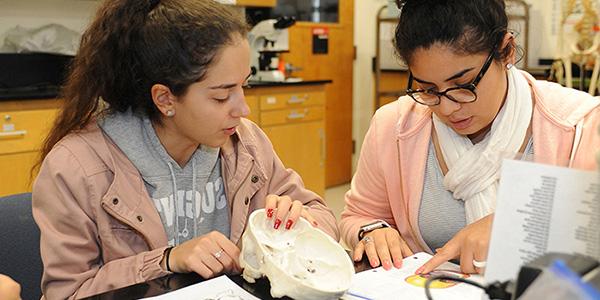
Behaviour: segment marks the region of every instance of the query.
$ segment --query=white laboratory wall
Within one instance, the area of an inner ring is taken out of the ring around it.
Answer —
[[[372,58],[374,57],[376,49],[376,39],[375,35],[376,25],[376,18],[378,9],[386,4],[387,0],[355,0],[354,37],[356,48],[356,59],[354,63],[353,82],[353,138],[356,143],[356,150],[353,161],[354,168],[362,145],[362,141],[368,128],[371,117],[373,113],[374,89],[372,66]]]
[[[530,5],[529,55],[528,64],[533,67],[539,66],[538,60],[541,58],[554,58],[557,40],[557,35],[559,27],[562,0],[526,0]]]
[[[0,45],[3,44],[4,37],[7,31],[17,26],[21,26],[27,28],[35,28],[52,23],[59,24],[79,32],[83,32],[89,21],[94,14],[101,1],[71,0],[0,0]]]

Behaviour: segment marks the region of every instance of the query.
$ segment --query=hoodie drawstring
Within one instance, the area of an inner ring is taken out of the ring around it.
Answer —
[[[175,222],[175,246],[179,245],[179,236],[178,207],[177,187],[175,175],[171,162],[167,162],[171,175],[173,190],[173,198],[175,210],[175,214],[174,218]]]
[[[192,203],[193,233],[193,237],[197,237],[197,212],[196,205],[197,207],[196,184],[197,176],[196,163],[196,159],[194,156],[192,159]],[[179,238],[180,234],[179,229],[178,214],[178,201],[177,186],[175,174],[171,162],[167,162],[171,175],[173,191],[173,197],[175,205],[175,230],[176,228],[175,241],[176,245],[180,245],[180,240]],[[186,238],[189,233],[187,226],[187,218],[185,215],[185,206],[183,212],[185,223],[184,233],[181,234]]]
[[[193,222],[194,220],[193,229],[194,237],[197,237],[197,213],[196,209],[197,205],[196,192],[196,178],[197,174],[196,167],[196,159],[194,155],[192,158],[192,197],[193,201],[192,206]]]

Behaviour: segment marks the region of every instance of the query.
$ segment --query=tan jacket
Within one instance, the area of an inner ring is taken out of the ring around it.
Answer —
[[[50,299],[81,298],[150,280],[168,274],[159,264],[167,244],[167,237],[157,211],[136,168],[94,122],[83,131],[70,134],[59,142],[46,157],[33,187],[33,214],[41,232],[41,254],[44,266],[42,284],[43,298]],[[284,167],[264,133],[252,122],[244,119],[233,139],[234,154],[222,156],[222,168],[231,215],[231,240],[235,243],[239,242],[250,212],[264,207],[266,194],[287,195],[309,206],[321,229],[338,241],[339,236],[335,217],[318,195],[304,188],[303,182],[297,173]]]
[[[348,246],[354,247],[358,242],[358,233],[361,226],[379,219],[384,220],[398,230],[413,252],[424,251],[431,252],[422,237],[418,223],[418,217],[424,181],[424,176],[432,128],[432,111],[427,107],[416,103],[406,95],[397,101],[384,106],[376,112],[364,141],[357,169],[352,181],[351,190],[347,192],[345,197],[346,205],[339,224],[342,237]],[[600,148],[600,136],[597,131],[600,124],[600,99],[583,92],[563,87],[555,83],[537,81],[528,74],[524,73],[531,87],[535,103],[532,120],[532,131],[535,154],[535,160],[542,163],[591,170],[596,168],[595,154]]]

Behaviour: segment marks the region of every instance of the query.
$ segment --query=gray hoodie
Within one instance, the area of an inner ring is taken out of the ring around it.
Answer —
[[[229,238],[230,232],[230,217],[221,170],[219,149],[200,145],[186,165],[182,167],[169,155],[161,143],[149,119],[145,116],[134,113],[130,110],[124,113],[114,113],[106,116],[98,121],[99,126],[112,140],[128,158],[139,171],[145,183],[146,188],[160,216],[168,238],[169,244],[173,246],[215,230],[220,232]],[[178,201],[173,201],[175,193]]]

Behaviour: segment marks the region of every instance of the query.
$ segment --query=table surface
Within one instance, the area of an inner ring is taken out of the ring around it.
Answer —
[[[156,296],[188,286],[205,280],[195,273],[193,274],[173,274],[146,282],[134,285],[87,298],[88,300],[137,299],[147,297]],[[270,284],[267,278],[262,278],[253,283],[249,283],[244,280],[241,275],[227,275],[231,280],[248,292],[257,297],[264,300],[277,299],[291,299],[286,297],[282,298],[272,298],[270,294]],[[355,271],[358,272],[365,270],[370,269],[367,258],[362,261],[354,264]]]

